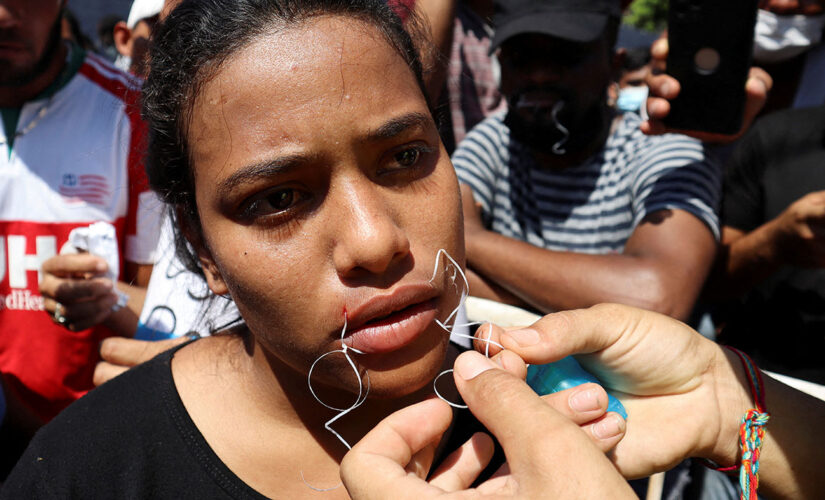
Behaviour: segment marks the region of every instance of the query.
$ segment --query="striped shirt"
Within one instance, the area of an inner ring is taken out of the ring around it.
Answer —
[[[639,131],[640,116],[627,112],[615,126],[602,150],[580,165],[555,170],[539,167],[527,147],[510,139],[509,130],[503,122],[504,112],[488,118],[473,129],[459,146],[452,158],[460,182],[469,186],[480,204],[485,225],[493,231],[546,249],[594,254],[621,252],[637,225],[649,214],[663,209],[680,209],[689,212],[705,223],[715,238],[719,238],[718,206],[720,201],[721,170],[707,159],[702,144],[697,140],[678,134],[647,136]]]

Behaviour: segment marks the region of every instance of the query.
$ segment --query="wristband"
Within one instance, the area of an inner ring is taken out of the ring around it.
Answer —
[[[770,417],[766,409],[764,387],[761,373],[748,355],[738,349],[728,346],[724,346],[736,354],[742,362],[756,408],[748,410],[742,418],[740,425],[739,440],[741,456],[739,464],[729,467],[719,467],[711,461],[705,461],[705,465],[722,472],[732,472],[738,469],[740,496],[741,500],[757,500],[759,462],[765,431],[765,427]]]

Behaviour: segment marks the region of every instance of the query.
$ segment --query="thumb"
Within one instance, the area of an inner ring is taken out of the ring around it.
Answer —
[[[452,414],[449,406],[436,399],[430,399],[402,409],[392,414],[383,420],[360,440],[344,457],[339,468],[342,481],[351,497],[357,499],[408,498],[412,499],[438,496],[441,490],[428,484],[415,474],[409,474],[406,468],[415,455],[430,444],[437,442],[450,425]]]
[[[496,437],[507,452],[508,462],[512,471],[521,463],[525,464],[535,462],[532,452],[542,447],[547,434],[547,429],[556,429],[568,427],[585,436],[572,422],[551,408],[523,381],[508,372],[498,368],[493,362],[477,352],[469,351],[460,355],[455,362],[454,369],[456,384],[462,397],[472,412]]]
[[[500,334],[499,339],[504,348],[511,350],[523,358],[526,363],[535,364],[544,364],[554,362],[569,355],[591,353],[609,348],[619,340],[625,331],[640,321],[640,312],[634,308],[612,304],[603,304],[586,309],[565,311],[547,315],[527,328],[505,331]]]

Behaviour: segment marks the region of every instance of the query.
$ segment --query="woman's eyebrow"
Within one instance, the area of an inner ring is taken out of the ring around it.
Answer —
[[[427,114],[416,112],[413,112],[391,119],[374,130],[369,131],[363,142],[373,142],[385,140],[395,137],[412,128],[425,128],[432,123],[432,118]]]
[[[302,155],[287,155],[246,166],[241,168],[219,183],[217,190],[219,195],[227,195],[234,189],[241,185],[246,184],[253,183],[260,180],[287,173],[307,162],[307,158]]]

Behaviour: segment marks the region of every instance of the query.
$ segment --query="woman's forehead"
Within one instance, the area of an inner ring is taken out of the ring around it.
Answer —
[[[269,144],[293,141],[316,135],[322,127],[335,134],[345,134],[350,127],[374,127],[384,121],[387,113],[427,111],[426,103],[413,72],[377,29],[357,20],[329,16],[314,19],[297,27],[264,35],[230,57],[203,87],[195,100],[189,132],[194,161],[225,153],[226,140]]]

